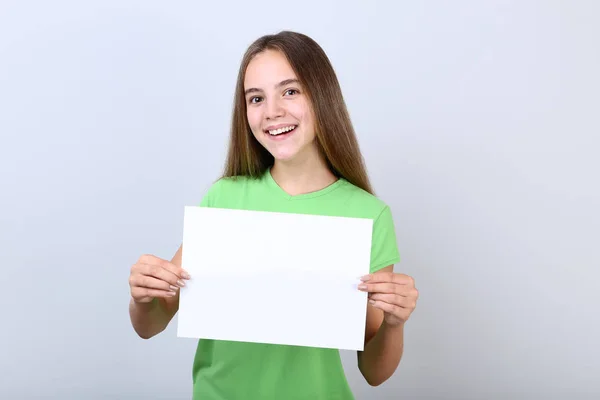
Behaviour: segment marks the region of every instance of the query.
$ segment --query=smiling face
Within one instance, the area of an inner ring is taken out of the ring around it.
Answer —
[[[292,68],[283,54],[273,50],[267,50],[254,57],[247,67],[244,82],[245,96],[248,122],[254,136],[273,156],[277,162],[309,158],[317,155],[317,149],[315,145],[315,136],[314,119],[308,98],[304,92]]]

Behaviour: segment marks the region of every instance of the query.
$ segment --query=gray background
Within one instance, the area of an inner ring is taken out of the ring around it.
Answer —
[[[243,50],[258,36],[285,28],[311,34],[325,49],[336,67],[377,192],[393,209],[403,261],[396,268],[415,277],[422,299],[407,326],[405,357],[395,376],[379,388],[369,388],[360,377],[353,352],[342,354],[351,384],[359,399],[588,399],[600,397],[598,259],[600,228],[599,148],[600,38],[598,1],[346,2],[176,2],[108,1],[0,2],[0,220],[2,311],[0,338],[0,398],[123,399],[189,399],[195,341],[176,338],[175,323],[155,339],[146,342],[135,335],[128,321],[128,268],[145,252],[169,259],[181,243],[183,206],[196,204],[222,167],[236,73]]]

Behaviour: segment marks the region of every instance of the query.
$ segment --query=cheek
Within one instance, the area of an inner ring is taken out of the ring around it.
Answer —
[[[306,126],[307,125],[312,126],[314,122],[310,109],[305,102],[301,102],[294,105],[293,110],[290,111]]]
[[[314,122],[314,118],[310,110],[305,107],[299,107],[295,110],[295,114],[302,124],[306,132],[311,136],[314,134],[314,128],[315,130]]]
[[[255,134],[261,129],[261,118],[259,114],[259,113],[254,110],[251,110],[247,112],[247,117],[248,123]]]
[[[307,120],[307,117],[309,117],[308,111],[303,103],[293,103],[295,104],[290,104],[287,109],[287,112],[295,117],[300,120],[303,121]]]

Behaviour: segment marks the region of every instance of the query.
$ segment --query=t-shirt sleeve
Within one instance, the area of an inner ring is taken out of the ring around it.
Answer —
[[[201,200],[199,204],[200,207],[210,207],[211,205],[211,194],[209,189],[204,195]]]
[[[378,217],[374,220],[373,229],[371,251],[371,261],[370,272],[373,273],[385,267],[400,261],[400,256],[396,236],[394,222],[390,208],[386,205]]]
[[[215,199],[217,196],[219,192],[221,181],[222,180],[218,180],[211,185],[205,193],[201,200],[199,204],[200,207],[214,207]]]

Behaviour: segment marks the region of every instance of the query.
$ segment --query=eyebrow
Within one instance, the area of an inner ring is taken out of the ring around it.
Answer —
[[[293,84],[299,84],[299,80],[297,79],[287,79],[280,82],[276,85],[277,88],[288,85]],[[258,92],[262,92],[263,91],[257,88],[249,88],[244,91],[245,95],[252,93]]]

